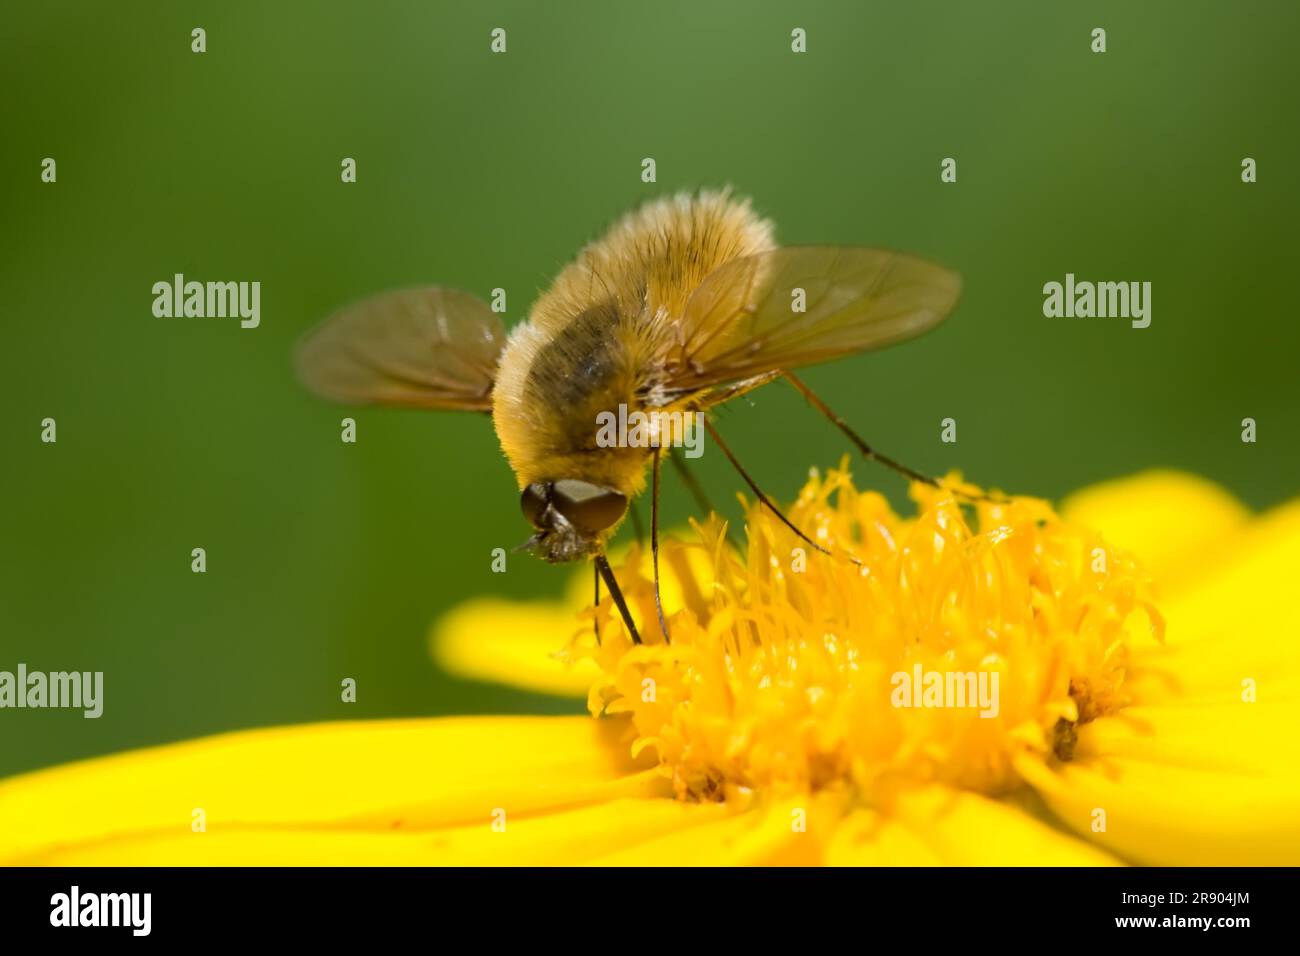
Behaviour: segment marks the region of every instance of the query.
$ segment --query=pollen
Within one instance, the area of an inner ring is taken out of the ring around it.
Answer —
[[[602,673],[588,695],[594,715],[628,715],[633,752],[652,749],[682,800],[717,800],[768,792],[783,796],[834,788],[869,802],[901,783],[939,782],[992,794],[1017,786],[1015,763],[1026,751],[1048,761],[1072,760],[1081,724],[1121,711],[1131,701],[1124,684],[1131,645],[1138,640],[1163,640],[1163,620],[1154,605],[1148,579],[1134,557],[1111,547],[1091,530],[1064,523],[1044,500],[1021,497],[969,504],[979,491],[951,476],[941,489],[918,483],[910,488],[916,515],[901,518],[880,493],[857,490],[844,463],[822,475],[815,470],[785,515],[816,544],[801,540],[761,503],[746,504],[745,546],[735,548],[717,516],[693,525],[694,540],[663,541],[660,558],[670,643],[654,627],[643,645],[633,646],[608,601],[595,610],[600,643],[588,627],[574,638],[570,653],[594,658]],[[657,620],[647,555],[633,551],[618,574],[639,620]]]

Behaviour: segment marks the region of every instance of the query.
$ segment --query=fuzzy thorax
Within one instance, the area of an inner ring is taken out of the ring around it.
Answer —
[[[774,248],[772,224],[756,215],[748,204],[721,190],[652,201],[619,220],[603,237],[585,247],[534,305],[528,319],[514,329],[503,352],[494,389],[493,419],[499,439],[521,489],[532,482],[573,478],[612,488],[632,497],[645,487],[646,448],[600,448],[596,440],[598,415],[625,407],[635,410],[649,405],[673,342],[674,319],[680,317],[690,295],[709,274],[728,261]]]

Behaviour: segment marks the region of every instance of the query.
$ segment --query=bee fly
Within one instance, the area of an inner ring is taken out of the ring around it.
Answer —
[[[630,213],[579,253],[508,336],[487,303],[468,293],[437,286],[384,293],[346,307],[306,335],[295,356],[303,384],[322,397],[344,402],[490,412],[502,449],[517,478],[523,514],[535,531],[523,547],[548,562],[594,561],[597,604],[603,579],[634,642],[642,641],[605,554],[606,544],[651,476],[651,543],[660,630],[669,639],[659,596],[658,509],[662,442],[634,448],[597,443],[597,420],[615,411],[700,414],[709,435],[762,503],[809,545],[828,554],[784,517],[732,454],[705,413],[712,408],[782,377],[844,433],[860,452],[914,480],[936,483],[873,450],[790,370],[915,337],[943,320],[957,301],[961,281],[955,273],[917,258],[887,250],[840,246],[777,247],[772,224],[724,191],[656,200]]]

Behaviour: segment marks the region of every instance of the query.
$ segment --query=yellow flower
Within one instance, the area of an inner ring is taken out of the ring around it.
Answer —
[[[340,723],[239,733],[68,765],[0,782],[0,862],[103,864],[823,863],[836,864],[1294,864],[1300,861],[1300,676],[1295,649],[1300,607],[1288,590],[1300,557],[1300,501],[1255,517],[1213,485],[1175,473],[1152,473],[1081,492],[1055,512],[1032,498],[963,510],[950,496],[916,487],[917,516],[901,520],[878,494],[857,491],[843,469],[812,478],[788,514],[831,554],[810,549],[763,509],[748,509],[746,553],[733,552],[715,521],[661,551],[671,645],[655,632],[633,647],[606,600],[595,618],[582,613],[586,575],[564,603],[472,601],[446,618],[435,634],[436,656],[452,670],[565,694],[586,693],[594,718],[468,718]],[[619,573],[639,621],[656,620],[646,556],[632,552]]]

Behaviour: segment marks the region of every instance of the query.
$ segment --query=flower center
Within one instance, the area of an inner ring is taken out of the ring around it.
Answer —
[[[756,790],[786,792],[848,786],[867,799],[897,781],[936,781],[992,793],[1015,785],[1014,759],[1028,750],[1048,759],[1071,759],[1077,725],[1122,708],[1129,639],[1142,626],[1159,638],[1164,625],[1147,597],[1146,580],[1131,556],[1107,546],[1095,533],[1063,523],[1046,503],[1029,497],[965,507],[949,492],[914,484],[918,515],[901,519],[878,493],[857,491],[844,465],[821,478],[815,471],[786,516],[830,555],[810,547],[761,504],[747,509],[747,545],[742,553],[729,545],[717,518],[697,527],[697,543],[664,542],[660,556],[671,644],[648,625],[645,645],[633,646],[607,600],[597,611],[602,640],[575,638],[575,652],[593,655],[604,673],[589,695],[592,713],[630,714],[638,750],[653,746],[681,798],[717,799]],[[655,622],[653,583],[634,554],[618,574],[639,621]]]

